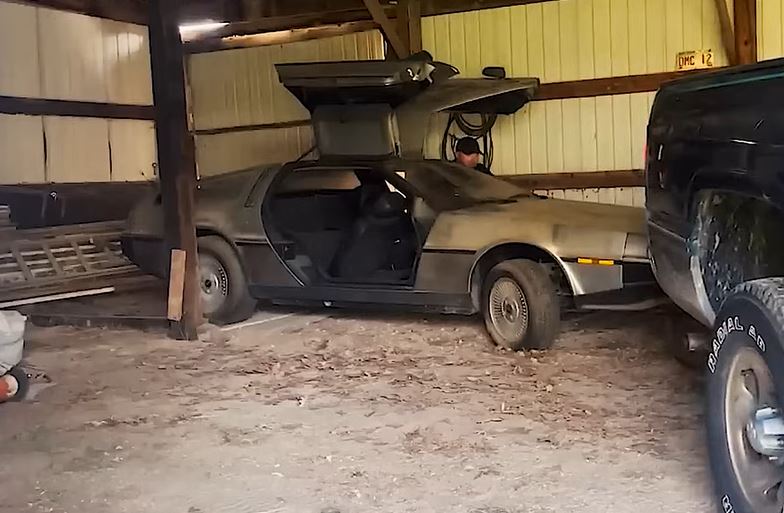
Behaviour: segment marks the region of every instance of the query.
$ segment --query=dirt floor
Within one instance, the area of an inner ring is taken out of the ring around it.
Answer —
[[[468,513],[545,512],[703,512],[712,508],[703,451],[702,400],[698,375],[675,362],[665,350],[664,318],[657,314],[592,314],[568,319],[555,350],[514,354],[494,349],[477,319],[453,317],[384,316],[332,311],[311,314],[261,313],[253,322],[229,331],[211,330],[202,342],[175,342],[157,333],[107,329],[31,328],[28,335],[27,365],[36,378],[35,398],[22,403],[0,405],[0,512],[266,513],[271,512],[464,512]]]

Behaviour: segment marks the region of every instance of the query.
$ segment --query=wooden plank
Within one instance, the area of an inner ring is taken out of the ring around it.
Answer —
[[[532,189],[574,189],[628,187],[640,187],[645,185],[643,170],[621,170],[619,171],[573,172],[559,173],[548,173],[521,175],[505,176],[503,179],[524,187]]]
[[[167,250],[178,249],[186,253],[181,321],[173,323],[170,335],[174,338],[193,340],[198,338],[197,329],[202,321],[198,272],[197,240],[194,219],[194,198],[196,186],[196,170],[194,140],[188,129],[183,59],[184,53],[178,25],[178,3],[167,0],[150,0],[150,46],[153,89],[157,127],[156,131],[160,180]]]
[[[702,73],[706,70],[689,70],[691,71],[667,72],[594,79],[547,83],[541,84],[534,99],[535,101],[572,98],[584,98],[611,95],[656,91],[664,83],[698,73]]]
[[[270,129],[280,129],[291,128],[310,125],[311,121],[308,119],[276,123],[244,125],[242,125],[212,129],[195,130],[193,133],[200,136],[211,135],[217,135],[231,133]]]
[[[756,0],[734,0],[734,16],[735,38],[734,40],[735,52],[738,64],[748,64],[757,62],[757,23]]]
[[[26,262],[24,258],[19,249],[18,244],[12,243],[10,248],[13,255],[23,275],[27,281],[33,281],[35,277]]]
[[[172,321],[181,321],[183,317],[184,295],[186,264],[186,252],[178,249],[172,249],[171,253],[167,309],[167,318]]]
[[[48,302],[65,300],[105,294],[111,293],[115,291],[115,287],[105,287],[101,288],[74,292],[68,292],[34,297],[3,302],[0,302],[0,309],[15,308],[23,306]]]
[[[189,54],[205,53],[238,48],[249,48],[287,44],[297,42],[334,37],[377,29],[379,25],[371,20],[344,23],[337,25],[326,25],[308,28],[299,28],[254,34],[192,40],[184,44],[185,52]]]
[[[43,242],[41,245],[44,253],[48,261],[54,272],[57,277],[63,277],[63,271],[62,267],[55,257],[53,253],[51,248],[47,242]]]
[[[149,120],[154,119],[153,107],[148,105],[134,105],[79,101],[45,99],[5,96],[0,96],[0,113],[14,115],[18,114],[36,116],[43,115],[77,117],[84,117],[122,119]]]
[[[726,0],[715,0],[716,7],[720,26],[722,43],[726,52],[729,64],[734,65],[738,64],[735,45],[735,35]]]
[[[387,16],[383,8],[378,0],[362,0],[370,13],[372,18],[380,27],[386,39],[397,57],[402,59],[410,55],[410,49],[407,42],[402,39],[396,28],[395,24]]]

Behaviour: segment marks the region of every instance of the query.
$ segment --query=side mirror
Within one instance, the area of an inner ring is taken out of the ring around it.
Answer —
[[[504,67],[496,66],[487,66],[482,71],[483,76],[493,79],[502,79],[506,78],[506,72]]]

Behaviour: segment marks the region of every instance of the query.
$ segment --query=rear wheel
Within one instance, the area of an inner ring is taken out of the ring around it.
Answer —
[[[199,255],[199,269],[202,306],[205,317],[211,322],[217,324],[223,324],[242,321],[251,316],[255,308],[255,301],[249,294],[248,285],[243,268],[235,251],[225,240],[217,236],[207,236],[198,239]]]
[[[739,513],[780,513],[784,505],[784,417],[781,410],[784,385],[784,278],[772,278],[748,282],[741,285],[726,299],[717,317],[709,355],[707,360],[708,440],[715,486],[721,510]]]
[[[560,309],[555,288],[547,272],[541,264],[529,260],[517,259],[500,263],[491,269],[484,280],[482,308],[486,327],[493,341],[500,346],[513,350],[532,349],[543,349],[551,347],[558,333],[560,326]]]

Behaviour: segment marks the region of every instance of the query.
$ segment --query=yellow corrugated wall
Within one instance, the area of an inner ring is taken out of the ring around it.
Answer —
[[[676,53],[686,50],[713,49],[717,65],[726,65],[726,54],[722,46],[715,0],[560,0],[556,1],[423,18],[423,44],[436,58],[456,65],[464,76],[479,77],[484,66],[504,66],[511,77],[536,76],[546,83],[668,71],[676,69]],[[654,93],[641,93],[588,98],[533,102],[517,115],[500,119],[494,130],[495,151],[494,172],[503,175],[584,171],[640,169],[643,165],[643,151],[647,119]],[[559,191],[567,197],[642,205],[641,190],[618,189],[611,191]],[[430,156],[436,157],[445,118],[436,115],[426,150]]]
[[[31,6],[0,1],[0,95],[24,97],[146,105],[152,104],[151,80],[147,31],[146,27]],[[154,123],[150,121],[116,120],[65,117],[0,115],[0,184],[60,182],[135,181],[152,179],[156,157]]]
[[[758,54],[759,60],[778,58],[784,56],[784,0],[757,0],[757,22]]]
[[[289,62],[384,59],[384,46],[381,34],[375,30],[321,39],[278,45],[223,51],[190,56],[188,66],[194,124],[196,130],[210,130],[307,120],[309,114],[279,82],[273,64]],[[219,174],[260,164],[283,162],[296,158],[312,146],[312,134],[308,126],[285,128],[265,128],[210,135],[199,135],[196,139],[197,159],[200,176]]]

